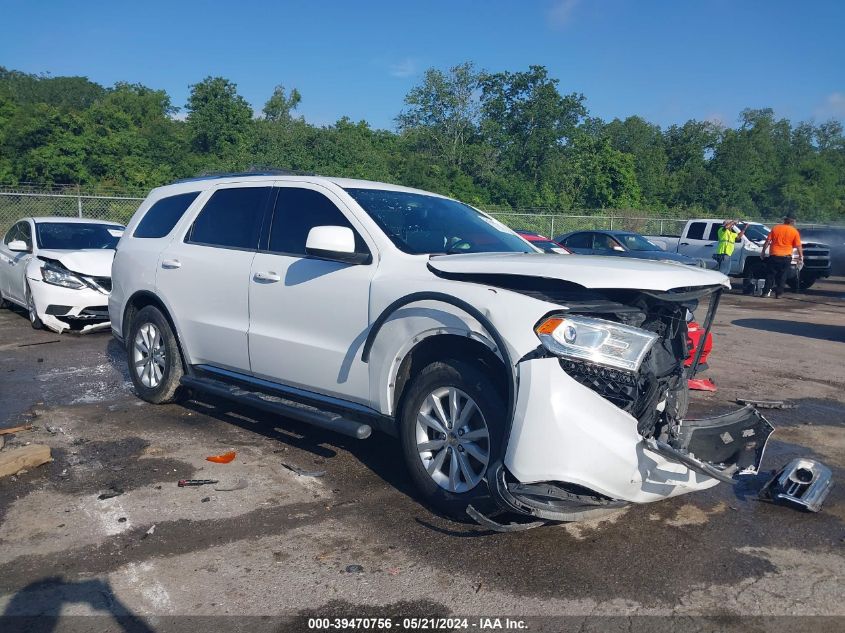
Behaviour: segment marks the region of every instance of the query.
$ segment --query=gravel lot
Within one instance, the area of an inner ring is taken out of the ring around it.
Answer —
[[[663,615],[722,616],[821,615],[845,617],[845,485],[845,278],[836,278],[780,300],[729,295],[724,299],[714,327],[715,343],[709,374],[720,388],[717,394],[693,394],[693,414],[731,409],[736,398],[789,399],[797,408],[763,412],[776,427],[763,464],[769,471],[800,455],[820,458],[832,467],[837,482],[821,513],[813,516],[756,500],[757,480],[735,489],[723,484],[708,491],[624,511],[604,522],[550,526],[515,534],[496,534],[435,516],[415,499],[393,439],[379,436],[360,442],[208,399],[167,406],[149,406],[135,397],[126,375],[123,349],[107,334],[82,336],[33,331],[22,312],[0,310],[0,428],[32,421],[34,431],[7,437],[7,445],[44,442],[52,447],[54,462],[0,482],[0,612],[7,615],[110,614],[121,616],[221,615],[354,616],[379,615]],[[246,479],[249,487],[237,491],[176,487],[180,478]],[[230,464],[209,463],[205,456],[235,449],[238,457]],[[326,473],[320,477],[299,476],[285,465]],[[111,490],[123,493],[101,501],[98,496]]]

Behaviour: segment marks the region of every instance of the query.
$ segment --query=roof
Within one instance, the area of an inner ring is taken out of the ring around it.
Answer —
[[[106,220],[91,218],[85,218],[61,216],[42,216],[40,217],[31,217],[30,219],[37,223],[48,222],[78,223],[81,224],[104,224],[123,227],[123,225],[117,222]]]
[[[329,183],[344,189],[356,188],[398,191],[441,197],[446,197],[436,193],[389,183],[359,179],[324,176],[308,174],[293,174],[269,172],[255,172],[218,174],[177,181],[171,184],[157,188],[157,190],[165,190],[174,189],[185,192],[203,190],[222,184],[234,183],[279,181],[304,182],[316,184],[324,184]]]

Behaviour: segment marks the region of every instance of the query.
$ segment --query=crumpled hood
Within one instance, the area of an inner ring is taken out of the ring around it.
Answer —
[[[99,277],[111,277],[111,268],[115,253],[114,249],[85,249],[81,250],[39,250],[36,256],[40,258],[57,260],[69,270],[80,274]]]
[[[730,282],[726,276],[718,272],[684,264],[654,261],[624,257],[577,255],[561,257],[540,253],[514,254],[497,254],[480,253],[436,256],[430,259],[429,266],[436,271],[448,274],[463,275],[513,275],[557,279],[577,284],[590,289],[626,289],[660,291],[682,288],[721,285],[730,288]]]

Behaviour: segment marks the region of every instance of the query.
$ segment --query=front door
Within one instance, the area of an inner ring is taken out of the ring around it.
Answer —
[[[249,372],[249,358],[248,345],[250,272],[272,187],[243,184],[228,184],[216,188],[183,235],[179,235],[161,252],[156,277],[157,291],[174,310],[181,340],[192,364],[206,364],[241,372]]]
[[[318,185],[299,183],[279,183],[266,249],[256,255],[253,261],[249,289],[250,317],[249,346],[252,373],[256,376],[293,387],[364,403],[369,393],[368,367],[360,359],[360,350],[368,329],[370,285],[375,272],[374,247],[365,241],[363,229],[338,198],[329,190]],[[344,226],[352,229],[356,238],[356,252],[372,254],[367,264],[351,264],[306,256],[305,247],[308,233],[314,226]]]
[[[0,289],[4,296],[22,304],[25,302],[26,269],[33,256],[33,239],[32,228],[28,220],[21,220],[8,231],[0,248]],[[13,241],[22,241],[28,246],[29,252],[22,252],[10,251],[8,244]]]

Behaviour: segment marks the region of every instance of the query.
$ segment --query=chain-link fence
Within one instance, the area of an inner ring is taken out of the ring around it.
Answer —
[[[141,192],[125,192],[103,189],[84,191],[75,187],[58,187],[18,186],[13,188],[0,188],[0,236],[4,235],[14,222],[25,217],[59,216],[98,219],[127,223],[145,197]],[[620,210],[608,210],[555,213],[548,209],[530,209],[508,210],[493,206],[485,208],[492,216],[514,229],[534,232],[553,238],[576,230],[626,230],[648,235],[670,235],[679,236],[688,219],[674,217],[646,216],[643,211]],[[803,224],[800,228],[814,228],[820,225]]]
[[[25,217],[44,217],[49,216],[80,217],[113,221],[126,224],[142,201],[143,197],[113,195],[103,195],[96,193],[74,192],[68,189],[55,191],[34,191],[26,190],[0,190],[0,235],[5,235],[6,231],[18,220]]]

